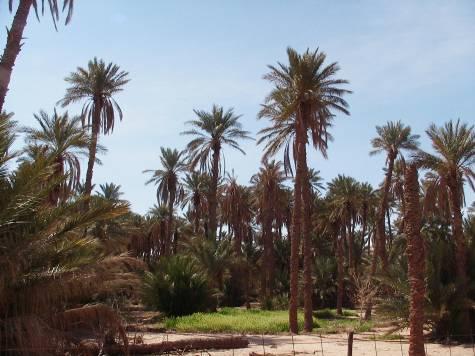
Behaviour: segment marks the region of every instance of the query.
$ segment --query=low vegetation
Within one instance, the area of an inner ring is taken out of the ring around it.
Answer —
[[[284,310],[272,311],[268,310],[252,309],[248,310],[239,308],[224,308],[214,313],[196,313],[187,316],[167,318],[159,325],[168,329],[182,332],[227,333],[271,334],[288,332],[289,328],[288,311]],[[360,322],[353,312],[345,311],[345,316],[338,316],[335,310],[326,309],[322,311],[316,311],[313,318],[315,333],[332,333],[343,332],[349,330],[354,330],[359,332],[368,331],[372,328],[373,322]],[[298,317],[298,322],[299,330],[303,331],[303,313],[299,312]]]

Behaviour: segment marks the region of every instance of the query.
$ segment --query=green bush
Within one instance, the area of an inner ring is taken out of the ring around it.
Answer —
[[[192,314],[196,312],[205,310],[210,300],[210,289],[208,285],[206,276],[200,272],[191,259],[181,256],[175,256],[162,260],[157,266],[153,272],[147,272],[144,279],[143,296],[143,301],[145,305],[153,309],[161,311],[170,316],[179,316]]]

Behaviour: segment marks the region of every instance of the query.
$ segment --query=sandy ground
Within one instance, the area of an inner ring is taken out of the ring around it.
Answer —
[[[288,335],[247,335],[249,342],[249,348],[221,351],[215,350],[197,351],[185,355],[210,356],[222,356],[226,355],[247,356],[253,352],[260,355],[292,355],[294,350],[296,355],[346,356],[347,352],[347,334],[334,334],[330,335],[323,335],[321,339],[319,335],[299,335],[292,337]],[[407,339],[402,341],[374,341],[374,334],[359,334],[354,337],[353,356],[408,356],[408,346]],[[439,344],[429,343],[426,346],[426,355],[431,356],[443,355],[448,356],[475,356],[475,352],[472,345],[456,345],[448,346]],[[225,335],[171,333],[167,334],[149,333],[141,333],[144,343],[153,343],[193,338],[218,338]]]

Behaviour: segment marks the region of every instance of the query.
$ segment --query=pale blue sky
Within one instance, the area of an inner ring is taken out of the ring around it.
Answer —
[[[63,78],[78,66],[84,66],[94,56],[115,62],[130,73],[131,81],[117,100],[124,111],[124,121],[117,124],[113,135],[101,139],[110,151],[101,159],[105,165],[95,168],[94,183],[114,182],[121,185],[135,212],[144,213],[156,202],[155,187],[143,185],[147,177],[141,172],[145,169],[159,168],[159,146],[184,148],[188,138],[178,135],[184,128],[183,122],[193,118],[193,108],[209,109],[213,103],[233,107],[242,117],[242,125],[254,134],[267,123],[255,120],[259,107],[270,87],[261,78],[267,70],[266,65],[285,60],[285,50],[288,45],[300,50],[319,47],[326,52],[330,61],[338,61],[342,68],[340,76],[350,81],[354,94],[348,97],[351,108],[351,117],[338,116],[332,131],[335,141],[331,143],[327,162],[315,153],[310,156],[310,165],[320,171],[326,182],[341,172],[376,185],[382,180],[383,156],[369,158],[370,140],[375,134],[375,127],[388,121],[401,119],[423,137],[423,148],[429,148],[424,131],[432,121],[439,124],[454,117],[475,124],[475,1],[400,1],[220,0],[167,0],[77,0],[71,24],[55,32],[49,17],[42,18],[40,24],[30,15],[25,44],[16,64],[5,108],[16,113],[15,118],[23,125],[33,125],[32,114],[40,109],[51,111],[64,92],[66,85]],[[259,167],[262,149],[253,142],[244,142],[246,157],[225,148],[228,169],[232,168],[244,184]],[[0,1],[0,23],[3,28],[11,23],[7,1]],[[5,34],[1,37],[0,46],[4,46]],[[78,108],[70,108],[70,113],[78,112]]]

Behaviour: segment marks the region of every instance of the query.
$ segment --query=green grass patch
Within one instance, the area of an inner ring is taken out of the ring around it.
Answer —
[[[195,313],[191,315],[173,318],[166,318],[160,326],[181,332],[230,333],[273,334],[289,332],[288,314],[288,310],[274,311],[253,309],[249,310],[234,308],[224,308],[219,311],[214,313]],[[314,314],[314,331],[317,333],[334,333],[341,332],[352,329],[358,332],[369,331],[372,327],[371,323],[360,323],[353,312],[348,311],[346,315],[337,317],[335,312],[331,310],[327,310],[318,317],[318,312]],[[303,313],[299,311],[298,318],[298,322],[299,330],[303,330],[303,326],[304,322]]]

